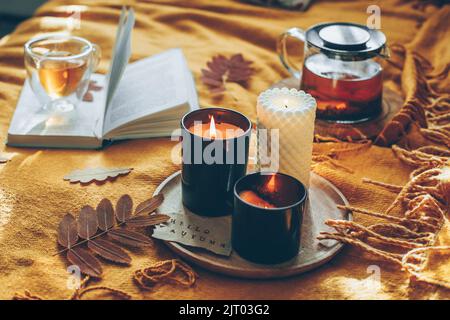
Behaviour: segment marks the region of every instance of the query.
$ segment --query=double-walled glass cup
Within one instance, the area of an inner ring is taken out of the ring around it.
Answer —
[[[43,37],[33,38],[24,45],[24,55],[25,65],[29,82],[33,91],[45,110],[64,112],[73,110],[80,101],[86,92],[91,74],[95,71],[99,63],[101,55],[100,48],[96,45],[85,39],[80,37],[64,35],[48,35]]]

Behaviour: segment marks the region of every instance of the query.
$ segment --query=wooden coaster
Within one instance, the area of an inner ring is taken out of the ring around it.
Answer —
[[[169,248],[186,260],[211,271],[235,277],[261,279],[279,278],[296,275],[313,269],[331,260],[342,248],[343,244],[333,240],[318,241],[316,238],[321,231],[333,232],[333,229],[325,225],[324,221],[328,219],[340,219],[351,220],[351,215],[337,208],[337,205],[348,205],[347,200],[337,188],[327,180],[312,172],[309,191],[310,195],[308,210],[304,218],[302,229],[301,247],[298,256],[287,262],[275,265],[264,265],[252,263],[242,258],[235,251],[228,257],[220,256],[200,248],[195,248],[172,242],[166,242]],[[182,206],[181,193],[181,171],[178,171],[161,183],[155,191],[154,196],[162,192],[166,199],[157,211],[161,213],[170,212],[185,212],[189,210]],[[227,217],[231,224],[231,216]]]
[[[345,140],[354,141],[364,139],[375,139],[388,122],[398,113],[404,102],[402,96],[387,87],[383,87],[383,96],[382,111],[380,115],[372,120],[356,123],[343,123],[318,119],[316,119],[315,126],[315,134],[323,136],[330,136],[335,137],[341,140]],[[298,89],[299,85],[299,80],[293,77],[291,78],[284,79],[274,84],[271,88],[280,88],[285,87]]]

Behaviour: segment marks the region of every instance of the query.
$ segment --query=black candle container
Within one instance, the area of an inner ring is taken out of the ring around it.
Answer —
[[[258,172],[246,176],[237,181],[234,190],[234,210],[232,218],[232,247],[240,256],[250,261],[263,264],[274,264],[287,261],[298,255],[300,246],[301,229],[304,213],[307,207],[307,190],[301,182],[291,176],[279,173],[267,174],[262,174]],[[255,190],[267,184],[272,175],[276,177],[275,208],[266,208],[254,205],[241,198],[240,193],[245,190]]]
[[[221,108],[206,108],[192,111],[184,116],[181,121],[182,141],[182,204],[194,213],[205,216],[219,216],[231,214],[233,210],[233,188],[236,181],[245,175],[248,159],[248,154],[251,131],[251,123],[249,119],[239,112]],[[213,115],[215,123],[228,123],[238,127],[242,130],[240,135],[230,138],[209,139],[193,133],[188,129],[196,122],[209,123],[211,119]],[[214,156],[215,160],[211,164],[211,159],[204,158],[205,152]]]

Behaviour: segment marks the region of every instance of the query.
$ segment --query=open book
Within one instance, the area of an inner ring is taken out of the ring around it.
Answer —
[[[131,52],[131,34],[134,24],[134,14],[131,10],[127,12],[123,11],[120,19],[114,52],[108,75],[92,74],[91,80],[96,81],[95,85],[103,88],[99,91],[92,91],[93,102],[82,101],[72,112],[60,113],[50,113],[43,111],[27,80],[24,85],[8,132],[7,144],[11,146],[69,148],[101,148],[104,141],[170,136],[173,130],[179,127],[179,123],[183,114],[199,107],[194,82],[181,49],[172,49],[157,55],[127,65]]]

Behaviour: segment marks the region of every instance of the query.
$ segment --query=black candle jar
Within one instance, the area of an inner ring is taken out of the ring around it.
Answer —
[[[248,159],[248,154],[251,131],[251,123],[249,119],[239,112],[221,108],[206,108],[193,111],[185,115],[181,120],[182,142],[182,197],[183,205],[196,214],[207,216],[219,216],[231,214],[233,209],[233,188],[236,181],[245,175]],[[189,130],[194,124],[200,122],[204,124],[210,123],[212,116],[216,124],[230,124],[239,128],[240,133],[230,138],[225,137],[215,138],[204,137]]]
[[[307,191],[304,185],[296,179],[288,175],[279,173],[267,174],[262,174],[258,172],[246,176],[237,181],[234,190],[234,210],[232,218],[232,248],[242,257],[253,262],[265,264],[272,264],[284,262],[293,258],[299,253],[302,221],[307,205]],[[275,178],[274,191],[270,192],[270,197],[265,197],[269,202],[273,203],[274,207],[268,208],[253,204],[245,200],[241,196],[243,191],[253,191],[257,193],[268,184],[270,178]]]

